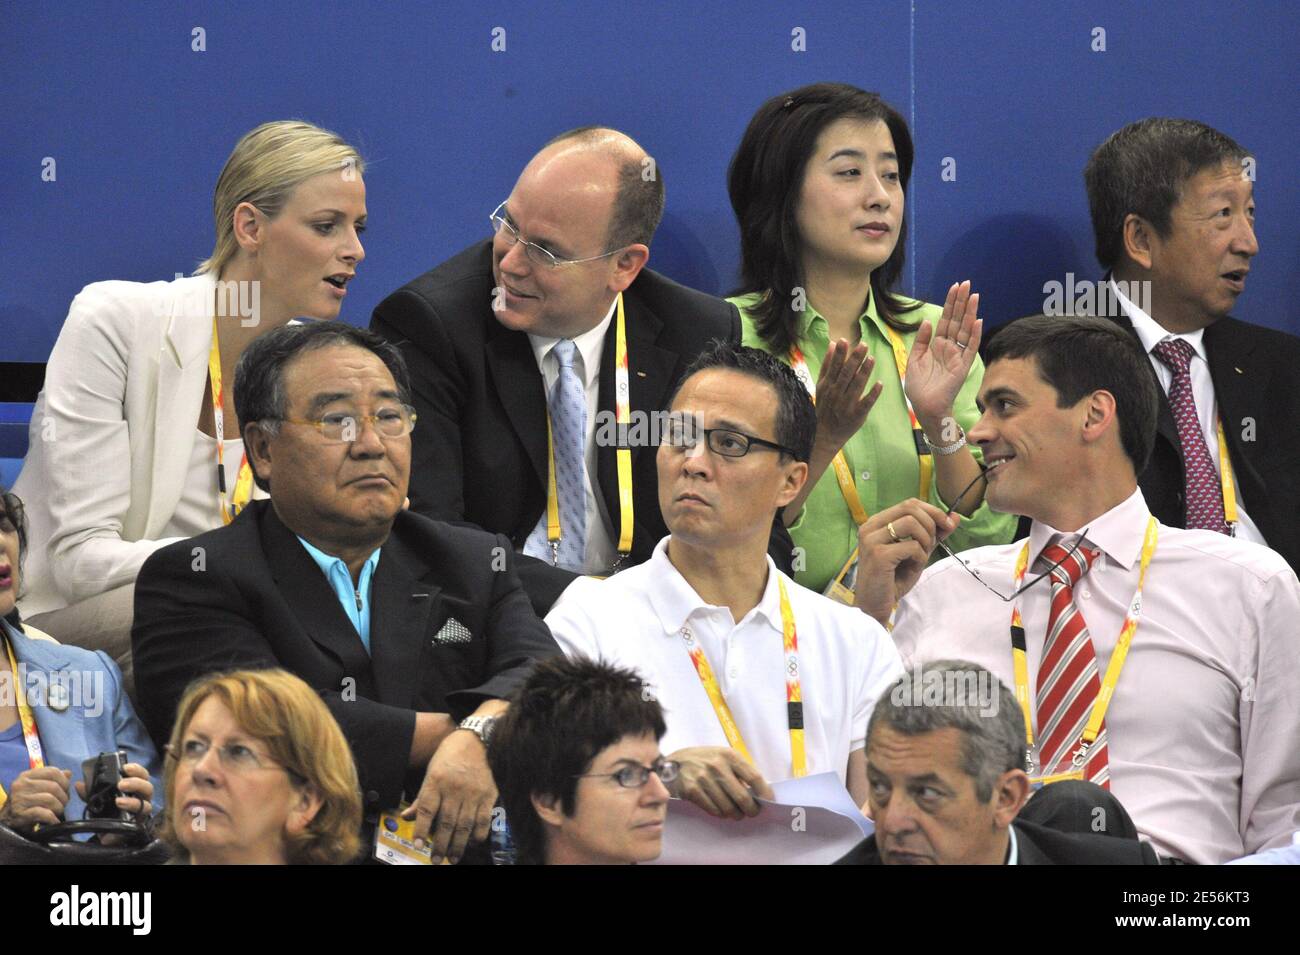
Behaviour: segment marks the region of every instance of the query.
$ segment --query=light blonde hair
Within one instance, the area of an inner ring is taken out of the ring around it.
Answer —
[[[249,202],[271,219],[278,215],[295,187],[307,179],[324,172],[338,171],[345,176],[358,177],[364,173],[365,163],[357,150],[335,133],[304,121],[284,120],[262,124],[243,136],[228,158],[217,181],[213,203],[216,232],[216,242],[212,256],[199,265],[194,274],[211,273],[218,278],[239,251],[233,228],[233,212],[240,203]]]
[[[190,722],[203,702],[214,697],[226,707],[244,732],[265,744],[272,759],[288,771],[295,786],[311,786],[322,799],[320,810],[301,833],[286,836],[286,852],[289,864],[342,864],[352,861],[360,852],[361,796],[357,772],[348,743],[330,711],[316,692],[298,677],[282,669],[236,671],[210,675],[192,684],[180,701],[164,768],[164,790],[167,809],[160,835],[177,858],[188,858],[188,851],[177,838],[175,824],[175,780],[179,760],[170,754],[179,754]]]

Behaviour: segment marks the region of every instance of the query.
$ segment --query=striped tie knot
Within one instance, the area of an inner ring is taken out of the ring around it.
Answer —
[[[1190,343],[1183,339],[1175,338],[1169,338],[1157,344],[1152,350],[1158,359],[1177,375],[1188,373],[1191,360],[1195,354],[1195,349]]]
[[[1051,576],[1053,583],[1072,589],[1087,572],[1100,554],[1100,550],[1087,548],[1080,546],[1071,553],[1068,548],[1058,543],[1049,545],[1043,549],[1039,559],[1054,567]]]

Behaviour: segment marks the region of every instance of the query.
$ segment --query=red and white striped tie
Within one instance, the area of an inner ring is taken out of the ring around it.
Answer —
[[[1037,710],[1040,768],[1044,776],[1074,769],[1070,763],[1100,690],[1100,683],[1095,653],[1086,623],[1073,598],[1073,587],[1089,569],[1100,552],[1080,547],[1066,559],[1067,549],[1057,543],[1044,548],[1040,558],[1050,565],[1063,561],[1051,574],[1051,605],[1047,635],[1037,677]],[[1104,723],[1099,736],[1090,749],[1084,778],[1108,789],[1109,777],[1106,731]]]

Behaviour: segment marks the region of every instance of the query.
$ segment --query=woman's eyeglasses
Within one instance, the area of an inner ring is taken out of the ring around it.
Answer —
[[[298,774],[260,754],[244,743],[230,742],[216,748],[219,763],[226,772],[240,774],[269,769],[284,768],[292,777],[299,778]],[[168,745],[164,747],[167,756],[176,760],[184,765],[194,765],[201,761],[213,747],[211,743],[195,738],[185,740],[178,748]]]
[[[680,764],[673,760],[659,759],[651,766],[638,765],[626,766],[613,773],[589,774],[576,774],[573,778],[612,778],[622,787],[628,789],[638,789],[645,785],[653,772],[665,784],[673,782],[679,774]]]

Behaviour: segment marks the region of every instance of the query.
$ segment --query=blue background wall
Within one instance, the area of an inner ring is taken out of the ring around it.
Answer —
[[[339,131],[369,158],[367,255],[342,316],[361,325],[382,296],[488,231],[487,217],[536,148],[558,130],[595,121],[625,129],[654,153],[668,190],[668,214],[653,247],[652,265],[687,284],[720,293],[734,284],[738,238],[725,191],[725,167],[752,111],[768,96],[803,83],[834,78],[877,90],[911,120],[918,150],[908,209],[911,224],[904,290],[939,300],[948,282],[969,277],[982,293],[982,313],[994,324],[1042,308],[1044,281],[1097,275],[1080,170],[1092,148],[1123,123],[1152,114],[1194,116],[1228,132],[1256,153],[1259,254],[1235,314],[1252,321],[1300,333],[1300,192],[1295,188],[1300,78],[1297,5],[1291,2],[941,2],[571,3],[237,2],[6,3],[0,10],[0,143],[0,361],[45,361],[76,290],[101,278],[153,280],[189,271],[212,250],[211,191],[228,152],[242,133],[264,120],[299,116]],[[57,181],[41,181],[42,159],[57,159]],[[191,29],[206,29],[206,52],[191,51]],[[491,51],[492,28],[506,29],[506,52]],[[956,159],[957,181],[941,181],[943,157]],[[1091,50],[1093,27],[1106,29],[1106,52]],[[806,30],[807,52],[790,49],[794,27]]]

